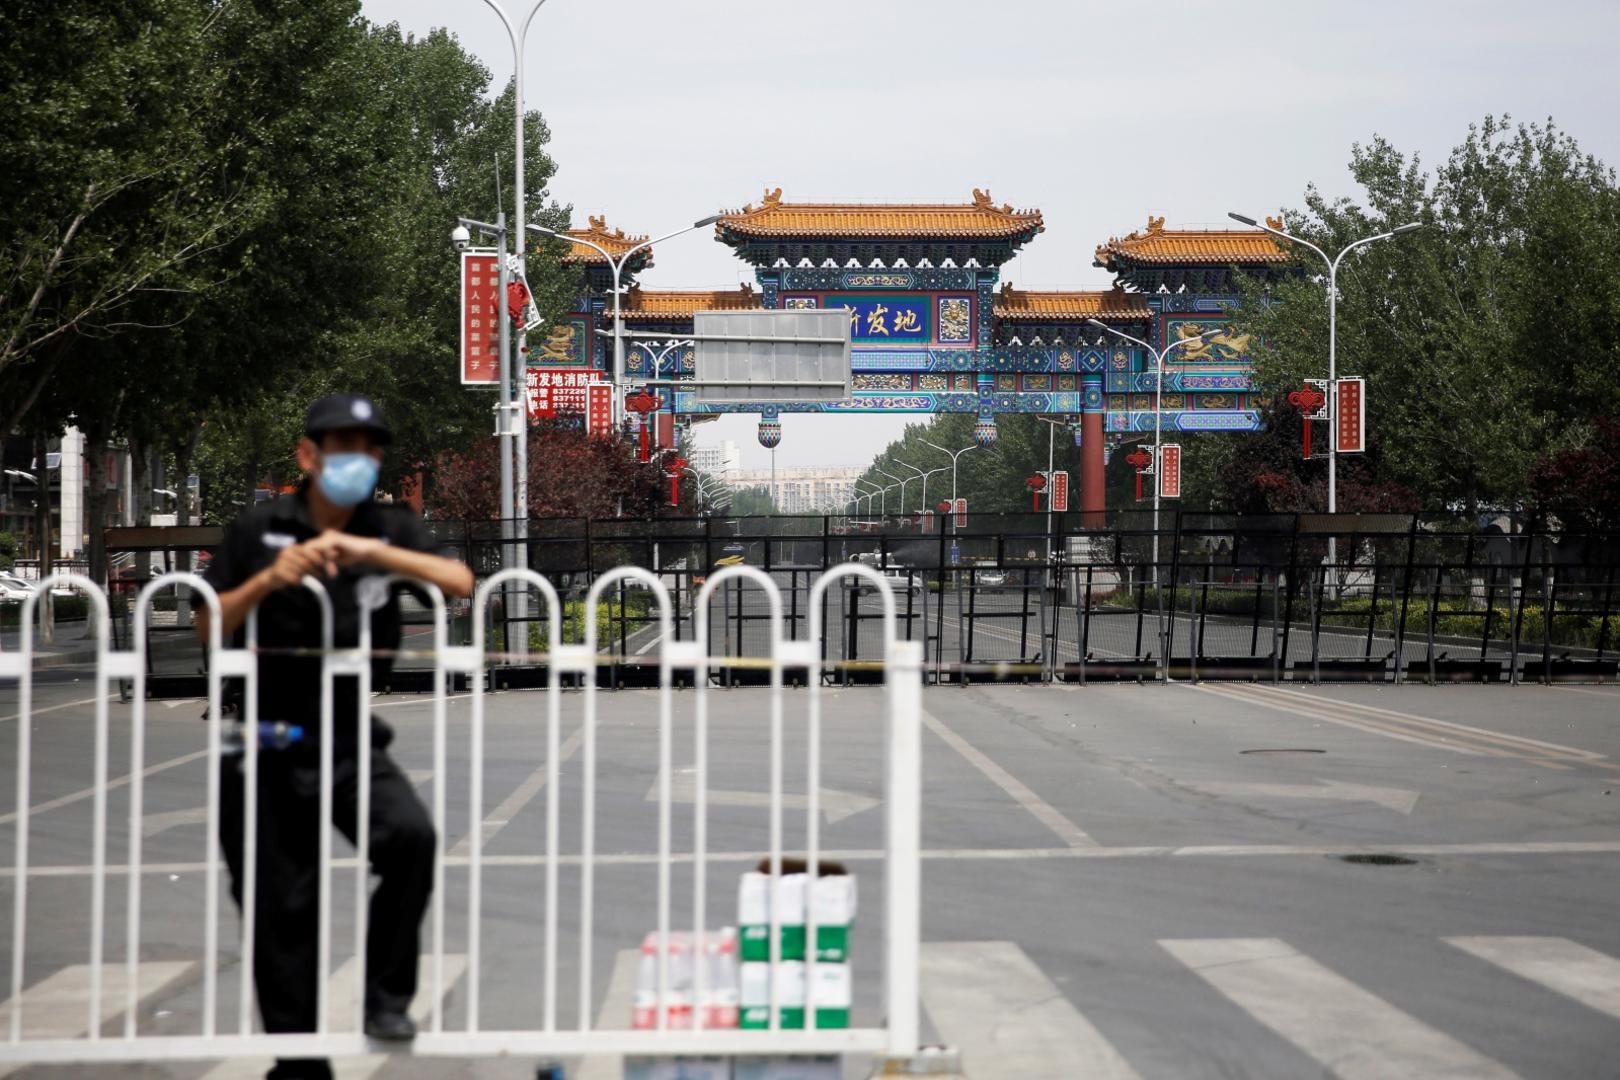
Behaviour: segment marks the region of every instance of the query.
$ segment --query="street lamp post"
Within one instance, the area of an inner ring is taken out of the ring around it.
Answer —
[[[927,494],[927,485],[928,477],[937,473],[945,471],[949,467],[943,466],[928,470],[922,470],[908,463],[895,458],[895,463],[910,469],[922,479],[922,489],[920,497],[920,508],[925,511],[929,508]]]
[[[863,483],[874,490],[862,492],[867,500],[867,512],[871,514],[871,501],[875,496],[881,499],[882,513],[886,515],[886,500],[885,489],[867,480],[856,480],[857,490],[861,489],[857,486]]]
[[[898,483],[900,488],[899,514],[904,515],[906,512],[905,486],[909,481],[910,477],[904,478],[900,477],[874,466],[874,471]]]
[[[1043,415],[1035,418],[1049,427],[1048,466],[1046,473],[1046,541],[1047,587],[1051,585],[1051,570],[1053,547],[1052,525],[1053,521],[1053,497],[1054,485],[1053,476],[1055,469],[1055,433],[1058,428],[1069,426],[1067,422],[1051,420]]]
[[[602,246],[585,238],[565,234],[537,224],[528,224],[527,229],[546,236],[584,245],[598,252],[608,263],[612,276],[613,308],[613,343],[614,359],[611,380],[613,387],[613,425],[616,432],[623,412],[621,389],[624,364],[624,331],[622,317],[622,288],[621,281],[623,268],[636,253],[664,241],[713,224],[724,215],[715,214],[701,219],[690,225],[655,238],[639,242],[624,252],[617,260]]]
[[[1331,259],[1322,248],[1294,235],[1235,212],[1228,212],[1230,218],[1307,248],[1323,259],[1328,268],[1329,342],[1328,385],[1329,459],[1328,468],[1328,513],[1336,513],[1336,464],[1339,422],[1336,379],[1336,325],[1337,273],[1340,262],[1352,251],[1380,240],[1406,235],[1423,227],[1421,223],[1409,223],[1381,233],[1356,240],[1345,247]],[[1335,537],[1329,533],[1329,561],[1336,564]]]
[[[1153,506],[1154,522],[1153,551],[1153,570],[1155,587],[1158,582],[1160,508],[1160,482],[1163,476],[1159,473],[1162,433],[1162,395],[1164,358],[1174,348],[1196,342],[1222,331],[1212,330],[1173,342],[1162,350],[1157,350],[1144,340],[1128,335],[1097,320],[1091,318],[1088,323],[1109,333],[1140,346],[1153,355],[1155,362],[1155,384],[1154,407],[1155,418]]]
[[[499,361],[498,365],[499,395],[497,437],[501,440],[499,458],[501,533],[503,544],[502,568],[526,565],[527,545],[514,542],[521,535],[526,536],[526,507],[523,534],[517,531],[518,508],[514,488],[515,459],[521,457],[526,471],[526,455],[510,442],[526,432],[527,424],[517,419],[514,380],[510,338],[508,230],[504,209],[498,209],[494,224],[458,216],[458,229],[452,233],[452,241],[463,247],[471,230],[477,230],[483,237],[495,237],[498,254],[497,316]],[[503,588],[503,610],[521,620],[526,620],[528,593],[526,589]],[[516,641],[506,641],[507,652],[527,653],[527,621],[520,621],[523,630]]]
[[[978,443],[971,444],[955,451],[951,450],[927,440],[920,440],[925,444],[946,454],[951,458],[952,488],[953,511],[957,495],[957,461],[960,455],[972,450],[980,448]]]

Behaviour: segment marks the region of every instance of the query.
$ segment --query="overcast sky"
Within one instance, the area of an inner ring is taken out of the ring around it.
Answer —
[[[548,0],[530,31],[525,66],[527,105],[546,116],[559,169],[551,190],[583,224],[588,213],[633,232],[663,232],[781,186],[786,201],[969,202],[973,187],[988,187],[997,201],[1041,209],[1047,229],[1002,274],[1021,287],[1107,287],[1109,276],[1091,266],[1094,246],[1162,214],[1170,227],[1227,224],[1227,209],[1256,215],[1299,203],[1307,182],[1351,196],[1345,167],[1351,145],[1376,133],[1435,162],[1486,112],[1557,122],[1603,159],[1620,163],[1619,1],[1613,0],[1359,0],[1355,2],[985,0]],[[510,45],[498,18],[482,0],[362,0],[367,17],[419,34],[445,25],[505,83],[513,70]],[[785,415],[778,465],[863,463],[900,432],[903,418]],[[662,245],[645,283],[655,288],[731,286],[752,279],[748,268],[703,232]],[[735,439],[749,468],[769,464],[750,416],[701,425],[698,440]],[[526,12],[532,0],[504,0],[513,12]]]

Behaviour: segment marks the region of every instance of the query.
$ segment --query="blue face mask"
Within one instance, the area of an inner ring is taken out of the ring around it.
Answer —
[[[334,505],[347,508],[356,506],[371,496],[378,481],[380,464],[371,454],[361,452],[326,455],[318,480],[321,492]]]

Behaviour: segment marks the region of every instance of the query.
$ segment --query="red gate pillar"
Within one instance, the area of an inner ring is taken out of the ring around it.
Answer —
[[[1103,379],[1101,374],[1089,374],[1082,377],[1081,469],[1080,500],[1083,528],[1104,528],[1106,507],[1105,488],[1103,410]]]

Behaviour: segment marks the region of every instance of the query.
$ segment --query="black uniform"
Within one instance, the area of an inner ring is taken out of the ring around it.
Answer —
[[[319,821],[320,659],[267,654],[259,661],[259,721],[283,720],[303,727],[305,739],[285,749],[262,749],[259,758],[257,912],[254,977],[265,1031],[274,1033],[316,1030],[319,831],[334,823],[352,843],[356,832],[359,681],[351,676],[334,678],[333,823]],[[372,719],[370,862],[380,881],[371,898],[365,987],[367,1012],[404,1012],[416,990],[420,924],[431,892],[435,838],[430,818],[406,778],[385,751],[393,732],[379,719]],[[273,562],[282,548],[319,535],[302,491],[254,506],[230,526],[205,575],[219,593],[236,588]],[[260,647],[320,647],[321,615],[317,599],[304,587],[274,591],[258,607],[258,640]],[[433,549],[432,537],[412,510],[367,501],[356,507],[344,531],[422,552]],[[221,840],[238,906],[242,901],[244,788],[240,757],[222,761]],[[357,646],[360,621],[356,587],[375,569],[356,565],[323,582],[332,601],[336,647]],[[391,651],[401,640],[397,597],[372,614],[373,648]],[[269,1077],[330,1077],[324,1061],[281,1061]],[[391,659],[373,660],[373,685],[380,685],[391,667]]]

